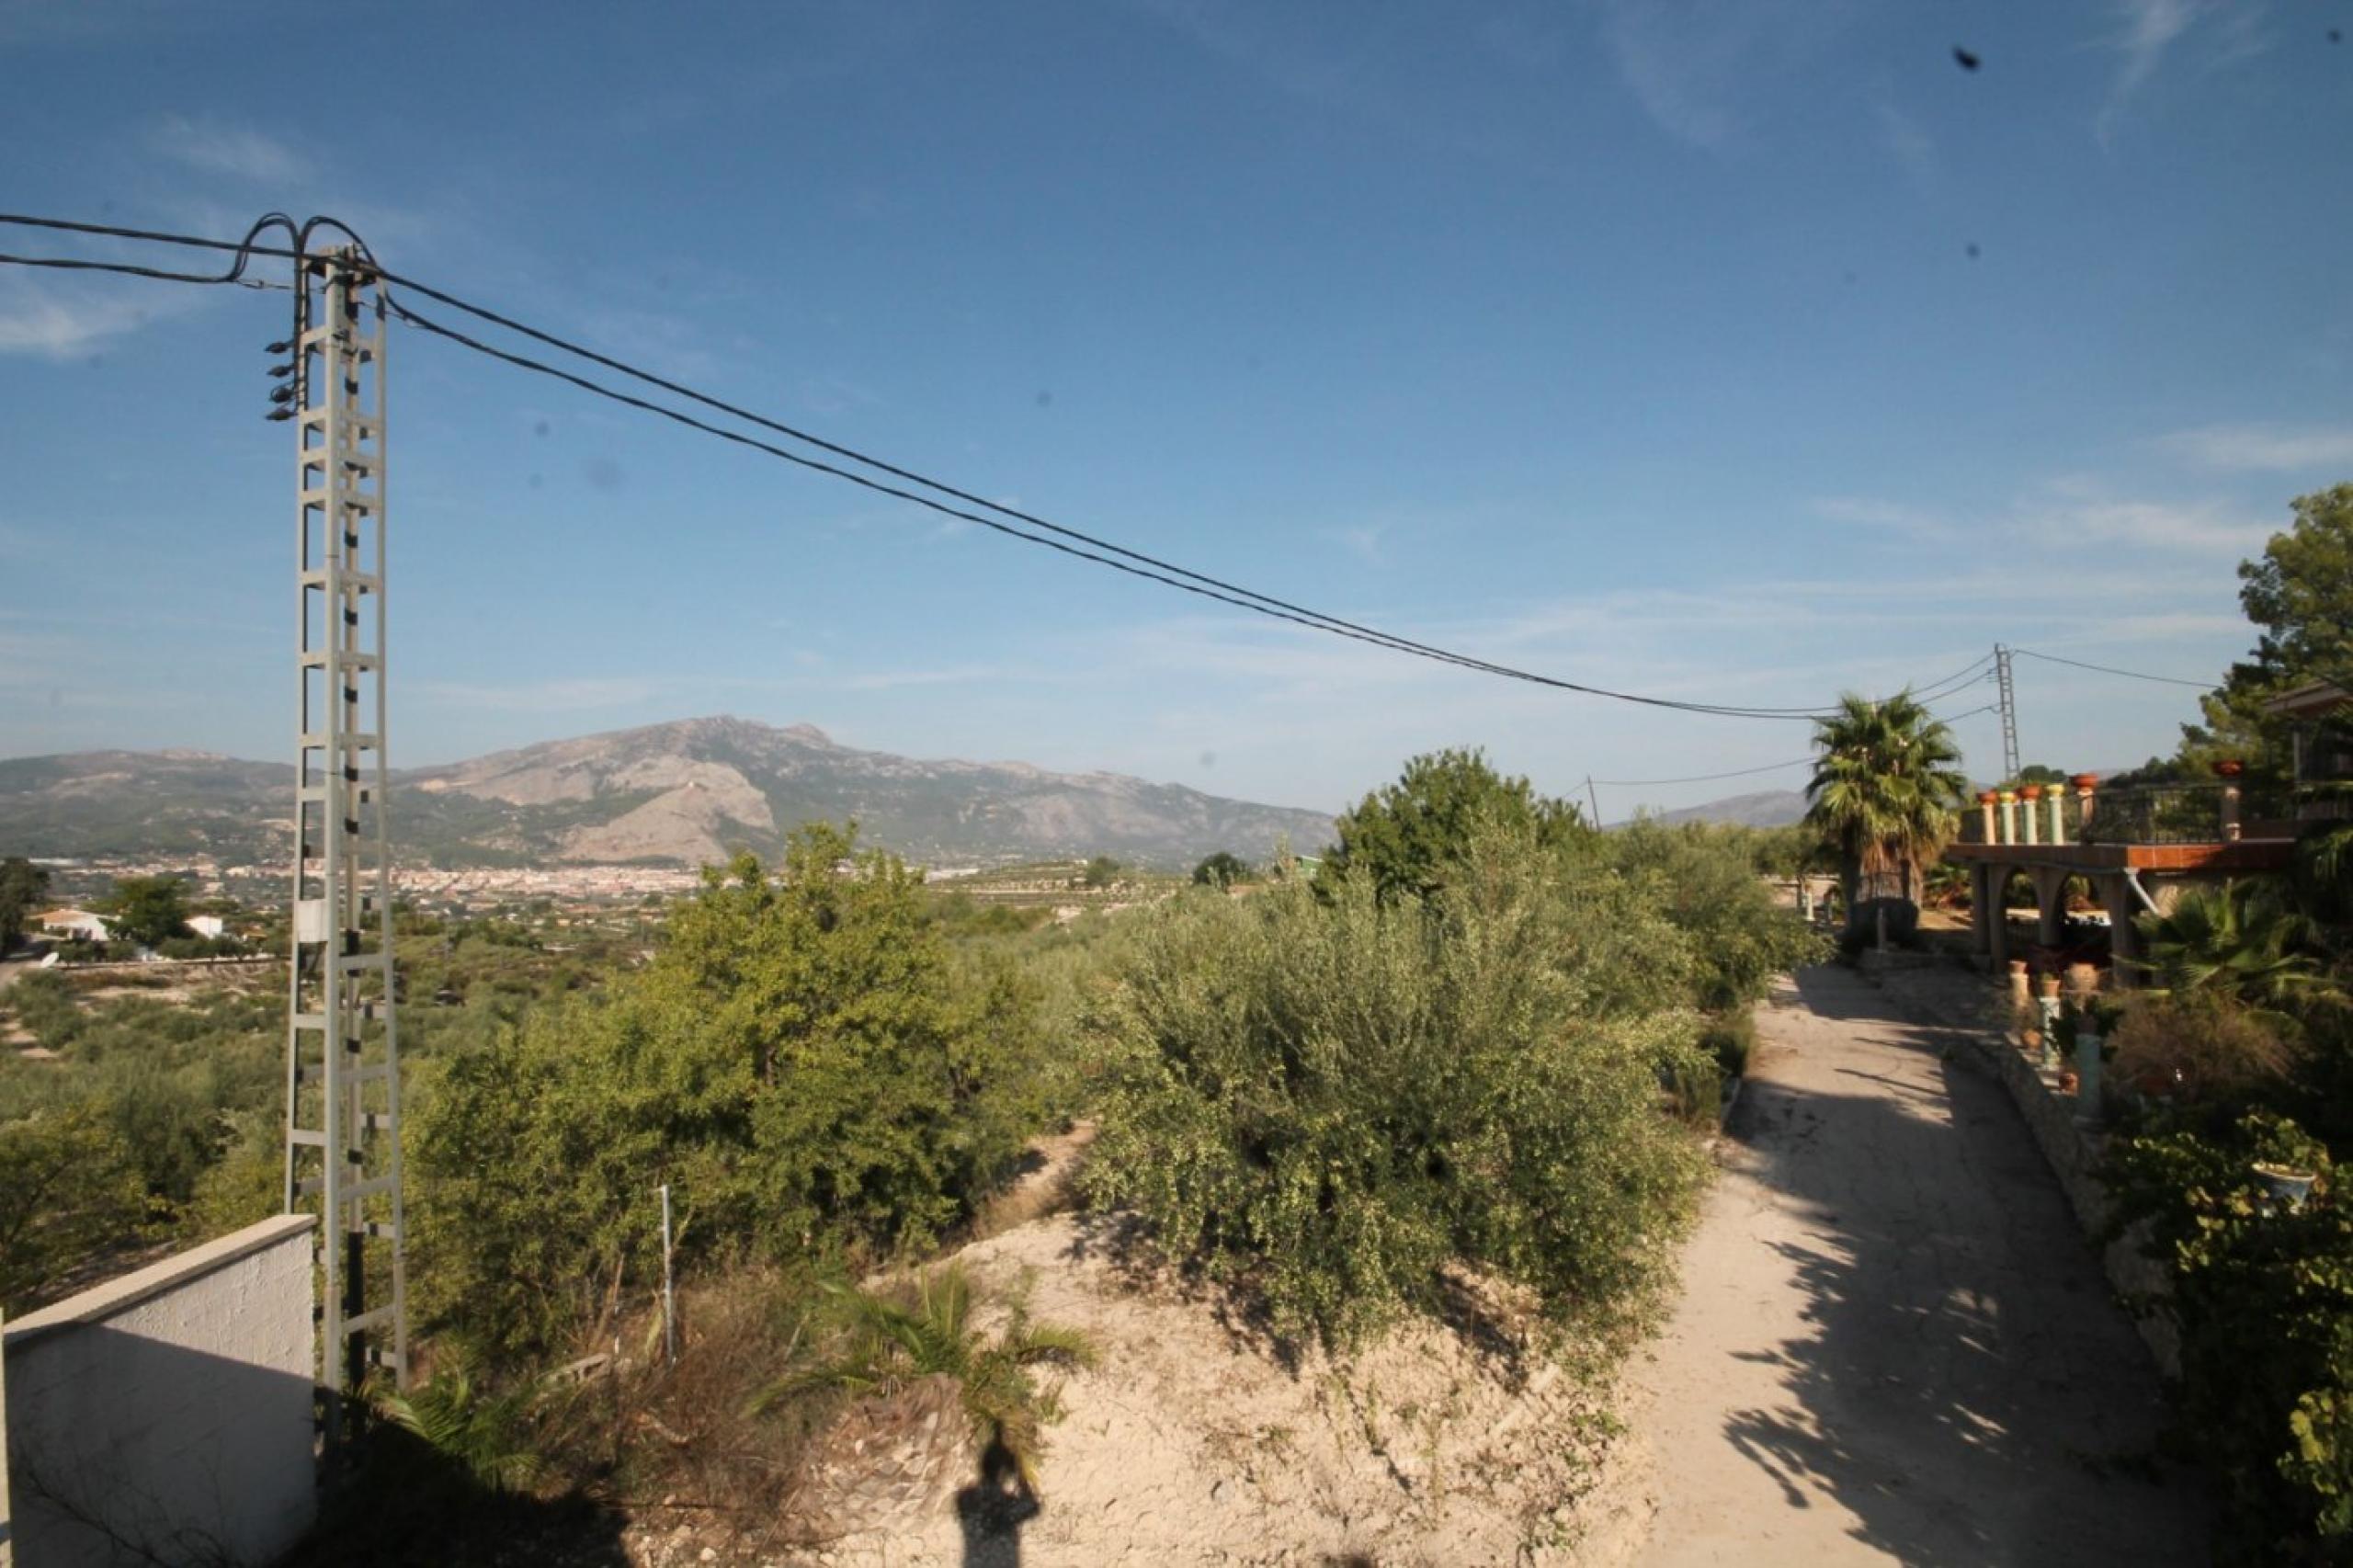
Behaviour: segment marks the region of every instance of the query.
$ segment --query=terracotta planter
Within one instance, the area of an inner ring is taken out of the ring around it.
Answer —
[[[2041,798],[2042,787],[2039,785],[2025,785],[2018,791],[2019,797],[2028,801],[2036,801]]]
[[[2071,1096],[2076,1095],[2080,1088],[2080,1074],[2074,1067],[2063,1067],[2057,1074],[2057,1085],[2059,1093]]]
[[[2079,792],[2087,792],[2096,790],[2099,776],[2090,773],[2082,773],[2071,777],[2068,781],[2071,786]]]
[[[2235,778],[2243,776],[2245,770],[2245,765],[2242,759],[2224,759],[2212,764],[2212,770],[2217,777],[2227,779]]]

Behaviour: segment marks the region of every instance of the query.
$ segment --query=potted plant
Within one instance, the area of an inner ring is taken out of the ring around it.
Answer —
[[[2251,1165],[2255,1174],[2264,1181],[2274,1198],[2284,1202],[2290,1212],[2300,1210],[2303,1206],[2317,1178],[2316,1173],[2282,1163],[2257,1160]]]
[[[2225,779],[2234,779],[2243,776],[2245,770],[2245,764],[2242,759],[2229,758],[2216,761],[2211,766],[2213,773],[2219,778]]]

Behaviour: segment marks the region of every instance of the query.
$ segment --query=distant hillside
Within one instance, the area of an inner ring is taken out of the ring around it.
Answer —
[[[1795,823],[1802,817],[1807,807],[1803,794],[1793,790],[1769,790],[1733,796],[1690,807],[1657,813],[1657,820],[1667,823],[1696,821],[1760,827],[1775,827]]]
[[[396,771],[392,806],[402,858],[449,866],[719,859],[739,846],[773,856],[789,829],[806,821],[858,819],[867,840],[918,860],[1005,860],[1098,853],[1175,868],[1220,848],[1264,858],[1282,838],[1309,852],[1331,839],[1333,820],[1319,813],[1245,802],[1114,774],[1056,775],[1024,764],[915,759],[842,746],[809,725],[782,729],[730,718],[690,720],[535,745],[441,767]],[[0,761],[0,853],[53,856],[210,854],[231,863],[275,863],[285,856],[292,767],[191,753],[105,752]]]

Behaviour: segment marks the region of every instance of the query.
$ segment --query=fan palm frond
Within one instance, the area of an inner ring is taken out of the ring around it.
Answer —
[[[969,1275],[959,1264],[921,1275],[910,1299],[882,1290],[838,1290],[841,1336],[831,1355],[789,1373],[760,1392],[751,1406],[757,1413],[805,1393],[833,1389],[858,1396],[886,1392],[919,1379],[943,1375],[957,1381],[976,1446],[999,1445],[1012,1456],[1025,1481],[1035,1488],[1035,1464],[1044,1450],[1043,1429],[1060,1415],[1059,1390],[1038,1384],[1029,1369],[1043,1364],[1092,1368],[1098,1358],[1093,1340],[1076,1328],[1034,1321],[1017,1296],[997,1333],[989,1335],[972,1327],[974,1296]]]

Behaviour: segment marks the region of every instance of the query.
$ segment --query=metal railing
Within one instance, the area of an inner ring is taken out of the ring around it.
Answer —
[[[2253,827],[2267,833],[2296,816],[2297,803],[2291,792],[2273,786],[2212,783],[2140,786],[2097,790],[2086,801],[2071,789],[2029,801],[2021,798],[1992,807],[1992,833],[1988,835],[1984,806],[1973,801],[1963,812],[1958,841],[1964,844],[2197,844],[2227,842],[2234,836],[2228,826],[2234,822],[2242,837]]]

